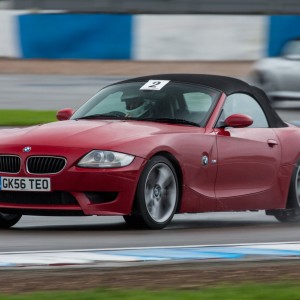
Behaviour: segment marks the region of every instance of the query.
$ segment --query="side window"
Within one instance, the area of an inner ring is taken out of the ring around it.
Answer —
[[[269,127],[267,119],[264,112],[261,107],[255,99],[248,95],[239,93],[237,94],[233,94],[228,96],[223,107],[223,110],[221,118],[224,120],[229,116],[233,114],[245,114],[253,118],[253,123],[250,127],[261,128],[265,128]]]
[[[209,94],[200,92],[191,92],[187,93],[184,93],[183,96],[185,103],[187,111],[189,115],[188,119],[193,122],[198,123],[200,123],[205,117],[211,106],[213,101],[212,97]]]
[[[190,92],[192,93],[187,93],[183,94],[187,107],[190,112],[207,112],[209,109],[212,103],[212,101],[211,97],[207,94],[199,92]]]

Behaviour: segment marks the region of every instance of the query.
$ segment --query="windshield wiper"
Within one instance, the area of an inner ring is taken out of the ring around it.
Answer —
[[[149,118],[145,119],[142,120],[146,121],[162,122],[164,123],[182,124],[184,124],[194,126],[200,127],[200,125],[198,123],[190,121],[183,119],[164,118],[163,118]]]
[[[120,113],[108,113],[106,114],[96,114],[80,117],[76,118],[76,120],[85,119],[107,119],[118,120],[122,120],[129,119],[124,115],[126,114]]]
[[[100,114],[95,114],[76,118],[76,120],[89,119],[101,119],[120,120],[131,120],[146,121],[159,122],[177,124],[183,124],[200,127],[201,126],[197,123],[190,121],[182,119],[164,118],[144,118],[142,119],[138,118],[126,117],[124,113],[119,112],[114,113]]]

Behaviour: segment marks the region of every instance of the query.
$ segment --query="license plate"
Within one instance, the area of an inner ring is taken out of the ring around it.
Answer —
[[[50,178],[43,178],[11,177],[0,177],[0,190],[7,191],[50,191],[51,189],[51,183]]]

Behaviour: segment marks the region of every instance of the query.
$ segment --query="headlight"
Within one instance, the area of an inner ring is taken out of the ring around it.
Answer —
[[[79,167],[94,168],[114,168],[127,166],[134,160],[134,156],[122,153],[121,153],[110,151],[109,151],[94,150],[90,152],[79,161],[78,165]]]

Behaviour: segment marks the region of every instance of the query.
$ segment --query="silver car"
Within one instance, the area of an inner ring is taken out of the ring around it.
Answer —
[[[269,97],[271,101],[294,100],[300,100],[300,39],[287,42],[283,49],[281,56],[270,58],[265,58],[257,62],[253,67],[249,80],[253,84],[263,89]]]

